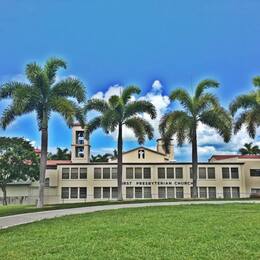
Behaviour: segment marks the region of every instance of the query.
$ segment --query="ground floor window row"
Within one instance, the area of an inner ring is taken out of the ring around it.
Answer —
[[[64,199],[79,199],[77,198],[86,199],[87,197],[87,188],[85,187],[62,187],[61,190],[61,198]]]

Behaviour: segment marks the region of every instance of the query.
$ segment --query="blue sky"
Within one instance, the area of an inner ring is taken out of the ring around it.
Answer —
[[[79,77],[85,84],[89,98],[101,91],[100,96],[118,91],[116,85],[138,84],[142,90],[141,96],[159,103],[161,113],[167,109],[167,94],[176,87],[182,86],[191,91],[199,80],[206,78],[214,78],[222,84],[216,93],[225,107],[235,96],[252,89],[251,78],[260,73],[260,19],[259,15],[260,1],[224,0],[213,1],[203,0],[191,1],[157,0],[141,0],[122,1],[118,0],[74,1],[19,1],[9,0],[0,2],[0,33],[1,37],[0,60],[0,84],[13,79],[24,80],[23,73],[26,63],[33,61],[43,62],[50,56],[63,57],[68,63],[68,70],[60,72],[59,77],[71,75]],[[233,153],[246,141],[250,140],[244,131],[232,139],[230,144],[224,145],[214,132],[201,126],[200,131],[200,159],[205,160],[213,153]],[[5,131],[0,130],[0,135],[9,136],[22,136],[35,142],[39,147],[40,139],[34,115],[28,115],[19,119]],[[53,115],[49,128],[50,134],[49,145],[51,151],[58,147],[69,147],[71,142],[71,133],[59,116]],[[93,152],[109,151],[117,145],[113,136],[106,136],[99,130],[90,138]],[[190,147],[186,145],[181,148],[176,148],[176,160],[190,160]],[[126,138],[125,149],[138,145],[129,134]],[[6,106],[7,102],[0,101],[0,113]],[[145,143],[150,147],[155,146],[155,141]],[[259,142],[259,134],[255,141]]]

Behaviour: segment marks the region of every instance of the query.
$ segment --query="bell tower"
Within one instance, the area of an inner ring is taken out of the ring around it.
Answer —
[[[74,124],[72,128],[72,136],[71,155],[71,159],[73,163],[89,163],[89,158],[90,148],[89,141],[84,138],[84,130],[81,126],[80,124]]]

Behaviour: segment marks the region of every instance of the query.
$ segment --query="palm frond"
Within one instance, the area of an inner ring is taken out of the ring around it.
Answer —
[[[128,118],[136,115],[142,113],[146,113],[150,115],[151,119],[157,118],[156,117],[156,109],[154,105],[151,102],[143,100],[141,100],[137,101],[129,102],[125,107],[125,109],[124,118]]]
[[[116,95],[112,95],[109,99],[108,101],[110,106],[114,108],[116,108],[118,106],[120,98],[118,98],[120,97]]]
[[[85,137],[88,141],[90,135],[92,132],[102,126],[101,125],[102,116],[97,116],[99,117],[96,117],[91,120],[87,123],[85,125],[85,129],[84,134],[85,132]]]
[[[199,99],[196,99],[195,104],[196,102],[196,109],[198,113],[202,112],[203,110],[213,108],[211,107],[216,108],[220,107],[220,104],[218,99],[214,94],[208,93],[204,93],[206,94],[201,95]]]
[[[137,139],[139,144],[143,144],[145,141],[145,131],[144,127],[140,121],[135,118],[131,118],[125,121],[125,126],[133,130],[134,133]]]
[[[11,82],[6,83],[1,86],[0,91],[0,99],[10,98],[14,96],[14,95],[18,88],[19,89],[23,89],[28,90],[30,89],[30,85],[28,85],[28,84],[15,81],[11,81]]]
[[[253,79],[253,83],[255,87],[260,87],[260,76],[255,77]]]
[[[239,109],[247,109],[258,105],[256,99],[256,94],[255,92],[251,92],[251,93],[245,95],[241,95],[239,96],[231,103],[229,108],[233,116]]]
[[[200,97],[206,89],[211,88],[217,88],[219,87],[219,83],[217,81],[209,79],[204,79],[206,80],[201,81],[198,85],[195,91],[195,99],[199,99]]]
[[[186,90],[179,88],[175,90],[170,94],[170,99],[173,101],[177,100],[178,101],[182,104],[185,109],[191,113],[193,113],[193,104],[192,99],[188,92]]]
[[[64,60],[57,58],[51,58],[49,59],[48,59],[44,67],[44,70],[47,75],[47,76],[51,85],[52,84],[56,81],[55,80],[56,74],[59,68],[63,68],[66,69],[66,62]]]
[[[35,83],[39,77],[39,75],[43,73],[43,71],[41,67],[35,62],[31,63],[30,63],[26,65],[26,69],[25,72],[27,77],[31,83]]]
[[[133,94],[139,94],[141,91],[139,87],[137,86],[131,85],[123,89],[123,91],[121,95],[121,97],[123,101],[124,104],[128,104],[127,103],[130,99]]]
[[[87,113],[88,111],[95,110],[98,112],[102,113],[108,110],[109,108],[109,106],[105,100],[99,99],[94,98],[94,99],[89,100],[86,104],[84,108],[84,112]]]

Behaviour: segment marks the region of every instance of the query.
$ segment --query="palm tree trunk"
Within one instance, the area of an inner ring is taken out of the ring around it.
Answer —
[[[47,158],[48,136],[47,117],[47,113],[44,113],[43,120],[43,122],[41,132],[41,150],[40,167],[40,171],[39,190],[39,195],[37,203],[37,208],[42,208],[44,205],[44,195],[45,181],[45,177]]]
[[[7,198],[6,185],[4,184],[2,184],[1,187],[3,194],[3,205],[7,205]]]
[[[193,182],[192,197],[195,198],[199,197],[198,196],[197,179],[198,160],[197,143],[197,132],[196,125],[194,128],[192,142],[192,164]]]
[[[117,147],[118,153],[117,173],[118,181],[118,200],[121,201],[123,200],[122,191],[122,153],[123,147],[122,130],[122,124],[119,124],[118,139],[118,143]]]

